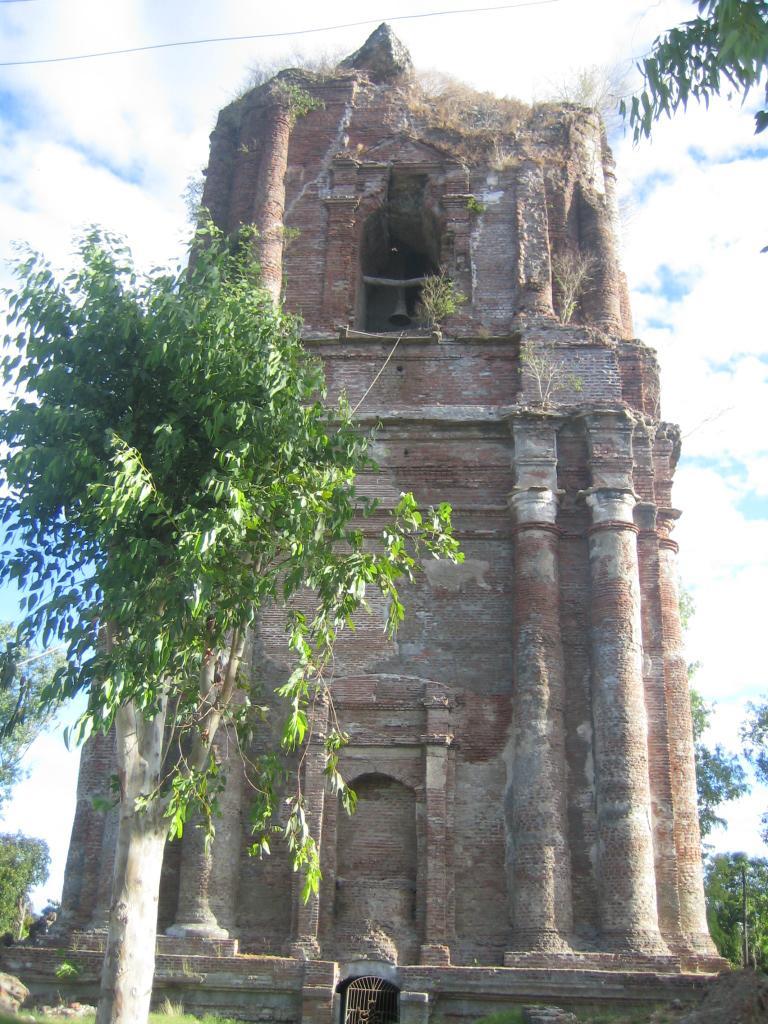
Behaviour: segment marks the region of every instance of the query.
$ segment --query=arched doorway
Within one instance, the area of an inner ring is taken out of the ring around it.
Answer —
[[[365,976],[353,979],[347,983],[342,991],[342,1003],[341,1024],[396,1024],[399,1020],[399,991],[395,985],[378,977]]]

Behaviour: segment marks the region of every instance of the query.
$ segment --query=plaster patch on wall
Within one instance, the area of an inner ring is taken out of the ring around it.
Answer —
[[[468,583],[474,583],[482,589],[489,590],[491,586],[485,581],[485,576],[490,567],[487,561],[475,559],[466,559],[463,563],[455,564],[446,560],[434,560],[426,562],[424,567],[427,578],[431,587],[446,590],[453,593],[459,593]]]

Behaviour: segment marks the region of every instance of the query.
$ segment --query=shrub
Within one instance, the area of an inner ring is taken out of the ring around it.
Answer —
[[[424,280],[416,312],[417,318],[429,326],[435,326],[456,313],[459,307],[466,302],[466,296],[457,289],[455,285],[442,271],[440,274],[427,276]]]

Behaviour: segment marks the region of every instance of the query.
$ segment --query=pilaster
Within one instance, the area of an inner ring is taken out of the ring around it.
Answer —
[[[471,227],[470,212],[468,208],[468,197],[465,184],[463,193],[445,193],[442,198],[442,205],[445,211],[446,219],[441,260],[443,266],[451,266],[451,276],[457,287],[471,302],[473,297],[472,265],[470,241]]]
[[[424,701],[427,722],[426,733],[423,737],[425,760],[425,830],[426,848],[425,879],[423,895],[424,936],[420,951],[420,963],[432,965],[450,965],[450,955],[448,924],[448,908],[449,886],[447,855],[448,841],[448,758],[453,736],[450,730],[450,704],[447,698],[440,696],[428,696]]]
[[[354,289],[359,276],[357,247],[355,243],[357,213],[359,201],[355,194],[355,179],[350,179],[349,163],[356,172],[356,165],[351,161],[335,161],[334,166],[334,190],[324,198],[327,217],[327,240],[322,302],[323,321],[330,327],[354,322]]]

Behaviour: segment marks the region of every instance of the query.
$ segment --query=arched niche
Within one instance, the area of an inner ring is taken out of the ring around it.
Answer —
[[[359,291],[358,322],[362,329],[373,333],[396,332],[419,327],[417,311],[423,277],[439,273],[440,229],[438,221],[425,200],[430,177],[425,173],[393,169],[389,179],[386,201],[367,218],[363,226],[360,252],[362,284]]]
[[[380,930],[394,942],[401,954],[415,939],[417,863],[416,796],[412,789],[388,775],[368,772],[350,781],[358,799],[356,814],[350,816],[340,814],[338,819],[336,893],[334,913],[337,934],[341,936],[357,936],[367,929]]]

